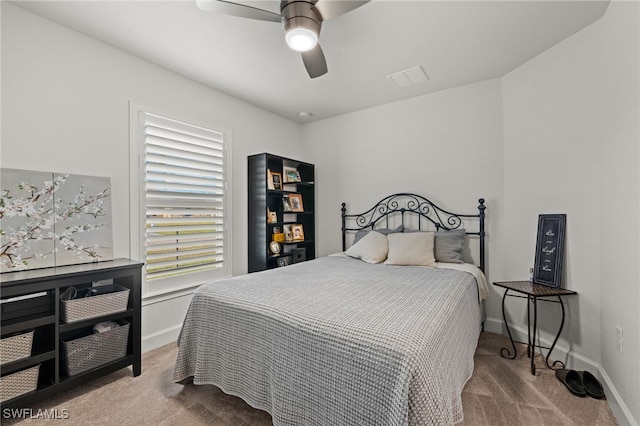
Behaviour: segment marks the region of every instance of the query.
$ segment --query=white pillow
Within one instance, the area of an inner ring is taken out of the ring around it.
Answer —
[[[435,237],[433,232],[418,232],[414,233],[402,233],[390,234],[387,236],[388,242],[388,255],[387,260],[383,263],[394,265],[429,266],[432,267],[437,267],[434,254],[434,243]]]
[[[374,264],[383,262],[386,259],[388,251],[388,244],[386,236],[376,231],[372,231],[362,238],[355,244],[348,249],[345,253],[349,256],[360,259],[368,263]]]

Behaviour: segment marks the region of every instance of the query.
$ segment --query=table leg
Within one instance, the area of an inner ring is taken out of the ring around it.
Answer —
[[[502,312],[504,324],[507,330],[512,347],[513,351],[513,355],[508,348],[501,348],[500,353],[503,358],[515,359],[517,355],[516,347],[511,334],[506,317],[505,312],[505,300],[510,289],[507,289],[503,295],[502,304]]]
[[[554,361],[552,365],[549,365],[549,358],[558,340],[564,325],[565,319],[565,310],[563,302],[561,296],[556,296],[558,300],[561,307],[562,313],[561,323],[557,334],[547,354],[545,361],[548,368],[553,369],[557,364],[560,365],[560,368],[565,368],[565,364],[561,361],[558,360]]]
[[[535,375],[536,371],[535,361],[535,349],[536,345],[535,344],[537,329],[537,299],[534,297],[530,297],[530,301],[532,302],[534,310],[533,317],[533,332],[532,341],[530,342],[531,356],[530,358],[531,366],[530,365],[532,375]]]
[[[527,357],[530,358],[534,355],[535,351],[534,350],[534,342],[531,337],[531,308],[530,310],[531,304],[531,296],[527,295]]]

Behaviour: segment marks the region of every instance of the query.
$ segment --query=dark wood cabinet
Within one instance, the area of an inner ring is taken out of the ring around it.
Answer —
[[[131,365],[135,376],[141,375],[141,269],[143,263],[127,259],[116,259],[105,262],[5,273],[0,276],[0,284],[2,303],[1,334],[3,340],[21,334],[34,332],[30,356],[3,363],[0,369],[4,385],[11,382],[12,375],[38,366],[37,388],[2,402],[3,408],[22,408],[31,406],[37,401],[106,374]],[[65,361],[64,344],[87,331],[92,334],[93,326],[107,321],[128,324],[128,338],[124,355],[76,374],[68,375]],[[60,298],[66,289],[72,286],[80,292],[96,285],[105,283],[129,290],[124,299],[124,309],[117,312],[87,318],[65,323]]]
[[[254,272],[269,269],[296,262],[315,258],[315,168],[313,164],[265,153],[248,156],[248,272]],[[274,231],[284,234],[286,230],[291,230],[293,235],[296,229],[302,231],[303,239],[280,241],[280,253],[274,253],[270,249],[270,245],[274,238]],[[293,183],[287,179],[287,175],[299,177],[299,181]],[[283,200],[289,202],[289,206],[296,211],[287,211]],[[301,201],[303,209],[297,209],[297,199]],[[271,185],[273,176],[276,176],[275,186]],[[272,219],[269,219],[269,211]]]

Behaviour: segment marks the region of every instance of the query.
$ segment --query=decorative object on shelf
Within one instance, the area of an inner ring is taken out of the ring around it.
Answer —
[[[277,233],[274,233],[272,239],[272,241],[283,242],[285,241],[285,234],[281,232]]]
[[[292,208],[288,197],[284,197],[282,198],[283,210],[285,212],[291,212],[292,210]]]
[[[273,189],[278,190],[282,190],[282,173],[272,172],[272,179]]]
[[[303,248],[294,248],[292,251],[292,263],[297,263],[301,262],[306,261],[306,248],[302,247]]]
[[[561,288],[561,280],[563,260],[564,242],[564,238],[566,222],[566,214],[539,214],[533,281],[536,283],[557,288]]]
[[[290,264],[290,262],[289,257],[288,257],[284,256],[286,257],[281,257],[277,259],[277,265],[280,267],[286,266]]]
[[[293,241],[292,225],[284,225],[284,230],[285,240],[286,242],[290,242]]]
[[[267,209],[267,222],[270,223],[277,223],[277,213],[273,211],[271,211],[268,207]]]
[[[302,199],[302,195],[300,194],[289,194],[288,197],[289,202],[291,209],[291,211],[296,212],[302,212],[304,211]]]
[[[0,171],[0,179],[2,183],[0,203],[0,219],[2,219],[2,232],[0,232],[0,272],[7,272],[110,260],[113,256],[111,217],[111,186],[109,178],[3,168]]]
[[[284,181],[284,183],[294,183],[301,182],[301,177],[299,172],[297,169],[288,167],[283,167]]]
[[[270,169],[267,169],[267,185],[268,189],[273,190],[275,189],[273,179],[273,174]]]
[[[281,246],[279,242],[273,241],[270,244],[269,248],[272,254],[276,255],[280,254],[281,250]]]
[[[292,241],[304,241],[304,236],[303,225],[299,224],[295,224],[291,226],[291,230],[293,235]]]

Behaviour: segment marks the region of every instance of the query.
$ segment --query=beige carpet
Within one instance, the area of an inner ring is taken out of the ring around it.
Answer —
[[[254,409],[238,398],[226,395],[213,386],[183,386],[172,383],[172,370],[177,348],[172,344],[143,354],[143,374],[133,379],[130,369],[124,369],[45,401],[32,409],[33,416],[37,414],[37,409],[55,409],[59,417],[68,412],[68,419],[46,420],[46,424],[81,425],[219,425],[225,426],[258,425],[271,425],[271,417],[265,412]],[[530,375],[527,354],[519,345],[519,357],[515,360],[502,359],[499,354],[500,348],[508,344],[508,340],[498,334],[482,333],[475,357],[475,372],[463,391],[464,426],[497,425],[617,425],[606,401],[573,396],[556,378],[553,371],[543,368],[543,359],[537,360],[538,375]],[[2,424],[13,425],[42,424],[43,419],[29,418],[18,421],[2,418]]]

